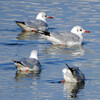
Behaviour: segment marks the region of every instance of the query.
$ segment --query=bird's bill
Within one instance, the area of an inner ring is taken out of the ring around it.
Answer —
[[[90,33],[90,31],[86,31],[83,33]]]
[[[46,17],[49,19],[53,19],[54,18],[50,16]]]

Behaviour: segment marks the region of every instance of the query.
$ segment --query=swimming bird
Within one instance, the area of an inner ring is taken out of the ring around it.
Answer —
[[[14,61],[14,65],[16,66],[17,70],[22,71],[27,71],[25,72],[32,71],[39,71],[41,69],[41,65],[39,61],[38,62],[37,51],[36,50],[32,50],[29,58],[23,58],[19,61]]]
[[[48,25],[46,21],[47,18],[50,19],[54,18],[50,16],[47,16],[45,12],[39,12],[41,13],[37,13],[39,14],[37,15],[35,20],[26,20],[25,22],[15,21],[17,25],[23,29],[25,31],[33,32],[44,31],[44,32],[48,31]]]
[[[85,31],[81,26],[74,26],[71,31],[71,33],[63,32],[51,32],[53,33],[48,32],[44,32],[40,33],[44,35],[41,36],[43,37],[51,42],[52,44],[57,45],[59,44],[68,46],[81,45],[83,42],[83,38],[82,33],[91,33],[89,31]]]
[[[64,68],[62,71],[64,79],[63,82],[65,81],[68,82],[84,82],[85,78],[84,74],[80,71],[78,67],[69,67],[66,63],[66,66],[69,68]]]

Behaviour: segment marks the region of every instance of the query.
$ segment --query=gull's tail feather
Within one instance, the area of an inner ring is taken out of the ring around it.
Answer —
[[[67,69],[71,69],[67,63],[66,66],[69,68]]]
[[[24,24],[25,26],[25,22],[15,21],[17,25],[22,24]]]
[[[17,25],[23,29],[25,31],[33,32],[37,32],[37,29],[33,28],[30,27],[25,24],[25,22],[17,21],[15,21]]]
[[[23,29],[24,30],[26,30],[26,27],[25,22],[15,21],[17,25]]]
[[[48,36],[50,36],[50,32],[38,31],[38,33]]]
[[[13,60],[14,64],[16,67],[16,68],[25,67],[20,61],[17,61]]]
[[[73,75],[73,71],[71,67],[70,68],[68,64],[65,65],[69,68],[68,69],[72,72]]]

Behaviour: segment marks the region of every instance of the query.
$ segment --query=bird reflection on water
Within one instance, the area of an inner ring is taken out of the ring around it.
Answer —
[[[21,71],[17,71],[19,70],[16,71],[15,80],[18,81],[22,79],[28,78],[29,79],[33,79],[41,77],[40,76],[41,70],[37,71],[27,71],[29,72]]]
[[[50,46],[44,50],[45,53],[53,55],[70,55],[75,56],[80,55],[84,55],[84,51],[82,47],[83,46],[74,46],[70,48],[66,46],[60,45],[52,45]]]
[[[17,39],[20,40],[26,40],[31,39],[35,39],[39,37],[39,34],[34,32],[26,32],[22,31],[19,35],[18,33]]]
[[[67,96],[67,97],[72,98],[76,98],[78,94],[80,91],[81,90],[84,88],[85,82],[81,82],[77,83],[73,82],[69,83],[68,82],[64,82],[63,86],[64,92],[64,96],[68,95]]]

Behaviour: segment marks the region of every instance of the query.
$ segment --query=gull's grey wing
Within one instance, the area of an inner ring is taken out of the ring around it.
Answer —
[[[22,64],[27,67],[32,68],[35,66],[41,67],[39,66],[41,66],[39,61],[37,59],[31,58],[22,58],[21,61]]]
[[[25,24],[30,27],[33,28],[43,31],[48,31],[48,27],[47,23],[44,22],[44,21],[36,19],[37,20],[29,20],[25,21]]]
[[[72,70],[73,70],[73,74],[74,76],[77,80],[78,81],[80,82],[85,80],[85,78],[84,74],[80,71],[78,67],[73,67]]]
[[[65,43],[69,41],[70,42],[71,41],[76,42],[80,41],[80,38],[76,35],[72,33],[62,32],[54,32],[52,33],[51,33],[53,37],[54,37],[62,41],[62,42],[66,42]]]

